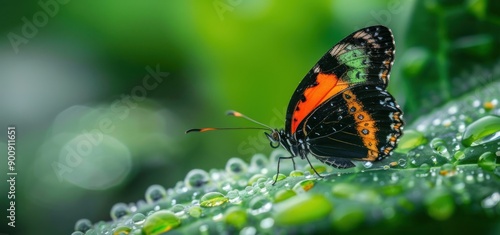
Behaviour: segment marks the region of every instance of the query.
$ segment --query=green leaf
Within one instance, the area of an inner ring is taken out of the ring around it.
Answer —
[[[408,228],[434,232],[427,224],[439,223],[442,229],[467,230],[471,224],[446,222],[451,221],[466,221],[472,217],[483,218],[473,222],[476,232],[486,231],[497,226],[500,216],[500,170],[498,162],[500,139],[500,130],[497,116],[500,112],[496,97],[500,90],[499,82],[451,102],[405,127],[407,135],[401,139],[400,148],[391,157],[372,164],[360,162],[355,168],[339,170],[328,167],[312,158],[313,166],[317,166],[325,177],[319,178],[313,174],[306,161],[298,162],[298,170],[291,169],[291,164],[281,163],[280,176],[273,175],[278,157],[289,155],[285,150],[279,149],[272,153],[269,161],[260,154],[255,155],[250,166],[239,158],[231,158],[223,170],[213,169],[209,173],[199,169],[194,169],[172,189],[166,190],[158,185],[152,185],[146,192],[147,203],[138,203],[126,208],[126,204],[118,203],[112,210],[113,222],[92,224],[91,232],[128,232],[132,234],[161,234],[174,231],[187,234],[196,233],[270,233],[328,233],[332,231],[359,233],[375,227],[379,233],[401,232]],[[86,225],[86,230],[90,225],[86,219]],[[272,185],[277,176],[279,180]],[[482,94],[480,98],[474,94]]]

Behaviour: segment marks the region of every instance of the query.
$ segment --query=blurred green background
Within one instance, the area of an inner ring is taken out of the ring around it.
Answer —
[[[223,168],[229,157],[239,157],[247,161],[256,153],[269,153],[271,149],[264,135],[258,131],[218,132],[184,135],[186,129],[200,127],[237,127],[254,125],[245,121],[225,116],[225,110],[234,109],[273,127],[282,128],[289,98],[304,75],[331,46],[355,30],[371,25],[382,24],[392,28],[396,42],[396,57],[389,88],[403,108],[407,122],[437,106],[478,86],[483,86],[500,74],[500,2],[491,0],[362,1],[354,0],[312,1],[266,1],[262,0],[202,1],[115,1],[42,0],[20,2],[2,1],[0,28],[0,125],[4,134],[0,134],[0,173],[6,178],[7,165],[6,136],[7,126],[15,125],[17,130],[16,189],[16,229],[8,228],[5,211],[1,217],[0,232],[12,234],[70,234],[77,219],[87,218],[94,222],[110,219],[109,211],[116,202],[135,202],[143,197],[148,185],[159,184],[171,189],[192,168]],[[9,189],[2,182],[0,197],[5,198]],[[7,208],[7,200],[1,199],[1,208]]]

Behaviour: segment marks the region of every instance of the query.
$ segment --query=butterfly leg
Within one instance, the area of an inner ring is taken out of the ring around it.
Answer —
[[[306,155],[305,158],[308,162],[310,166],[316,174],[318,176],[321,178],[325,178],[319,174],[313,166],[310,161],[308,157]]]
[[[287,157],[280,157],[278,158],[277,171],[276,176],[273,183],[272,182],[272,186],[273,184],[274,186],[277,181],[279,172],[280,165],[280,161],[284,159],[292,159],[292,160],[294,164],[294,170],[295,168],[295,163],[293,157],[294,159],[294,156],[291,156]]]

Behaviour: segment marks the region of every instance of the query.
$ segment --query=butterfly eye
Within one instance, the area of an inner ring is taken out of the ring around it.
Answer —
[[[274,131],[270,134],[266,132],[265,134],[268,138],[270,141],[270,145],[272,148],[276,148],[279,147],[280,143],[279,145],[281,139],[279,133],[276,131]]]

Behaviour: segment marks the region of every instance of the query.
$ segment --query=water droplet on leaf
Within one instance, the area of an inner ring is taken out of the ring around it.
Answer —
[[[315,180],[307,179],[308,180],[303,180],[297,183],[293,188],[294,191],[298,193],[301,193],[306,192],[313,188],[315,184]]]
[[[133,215],[131,219],[132,219],[132,222],[136,225],[140,225],[144,223],[146,218],[147,217],[143,214],[141,213],[137,213]]]
[[[118,203],[114,205],[111,210],[110,215],[113,220],[115,220],[119,219],[124,216],[130,213],[128,206],[124,203]]]
[[[288,199],[298,194],[293,190],[287,189],[282,189],[277,192],[274,197],[274,202],[277,203]]]
[[[301,194],[279,203],[275,207],[275,216],[274,216],[276,224],[281,225],[293,225],[308,224],[314,221],[320,220],[324,218],[329,215],[333,208],[331,203],[324,195],[318,194],[312,194],[308,193],[306,194]]]
[[[304,172],[303,172],[299,170],[294,170],[290,172],[289,176],[292,177],[297,177],[304,176]]]
[[[239,207],[231,207],[225,212],[224,217],[224,222],[233,226],[236,228],[240,229],[244,227],[246,225],[247,221],[247,212],[243,209]]]
[[[158,201],[167,197],[167,195],[166,191],[163,186],[159,185],[150,185],[146,191],[145,196],[147,202],[149,203],[153,203]]]
[[[201,197],[200,206],[203,207],[216,207],[228,202],[229,199],[227,198],[222,194],[218,192],[210,192]]]
[[[232,158],[230,159],[229,159],[226,165],[226,170],[229,174],[238,175],[236,174],[241,174],[246,172],[248,167],[246,163],[242,160],[238,158]]]
[[[202,208],[199,206],[192,206],[188,209],[188,213],[191,217],[198,218],[202,215]]]
[[[400,139],[398,145],[398,146],[394,151],[398,153],[407,153],[411,150],[417,147],[426,143],[427,143],[427,139],[422,132],[414,130],[406,130],[404,134]]]
[[[281,174],[275,175],[273,177],[273,183],[276,179],[276,182],[278,182],[285,179],[286,177],[286,175],[279,173]]]
[[[478,164],[483,170],[489,171],[493,171],[496,167],[496,155],[490,152],[485,152],[479,157]]]
[[[254,198],[250,201],[249,206],[250,212],[254,215],[256,215],[270,211],[272,207],[272,203],[267,199],[263,197],[258,197]]]
[[[90,220],[86,219],[80,219],[75,223],[75,227],[74,230],[77,231],[85,232],[91,228],[92,226],[92,224]]]
[[[500,139],[500,117],[491,115],[488,115],[477,120],[470,124],[466,129],[463,135],[462,142],[463,145],[469,147],[491,142]]]
[[[185,179],[184,182],[187,187],[192,188],[198,188],[203,186],[209,183],[210,182],[210,178],[207,172],[203,170],[199,169],[193,169],[187,174]]]
[[[171,212],[167,210],[160,210],[148,216],[143,226],[142,230],[145,235],[157,235],[162,234],[173,229],[181,225],[181,220]]]

